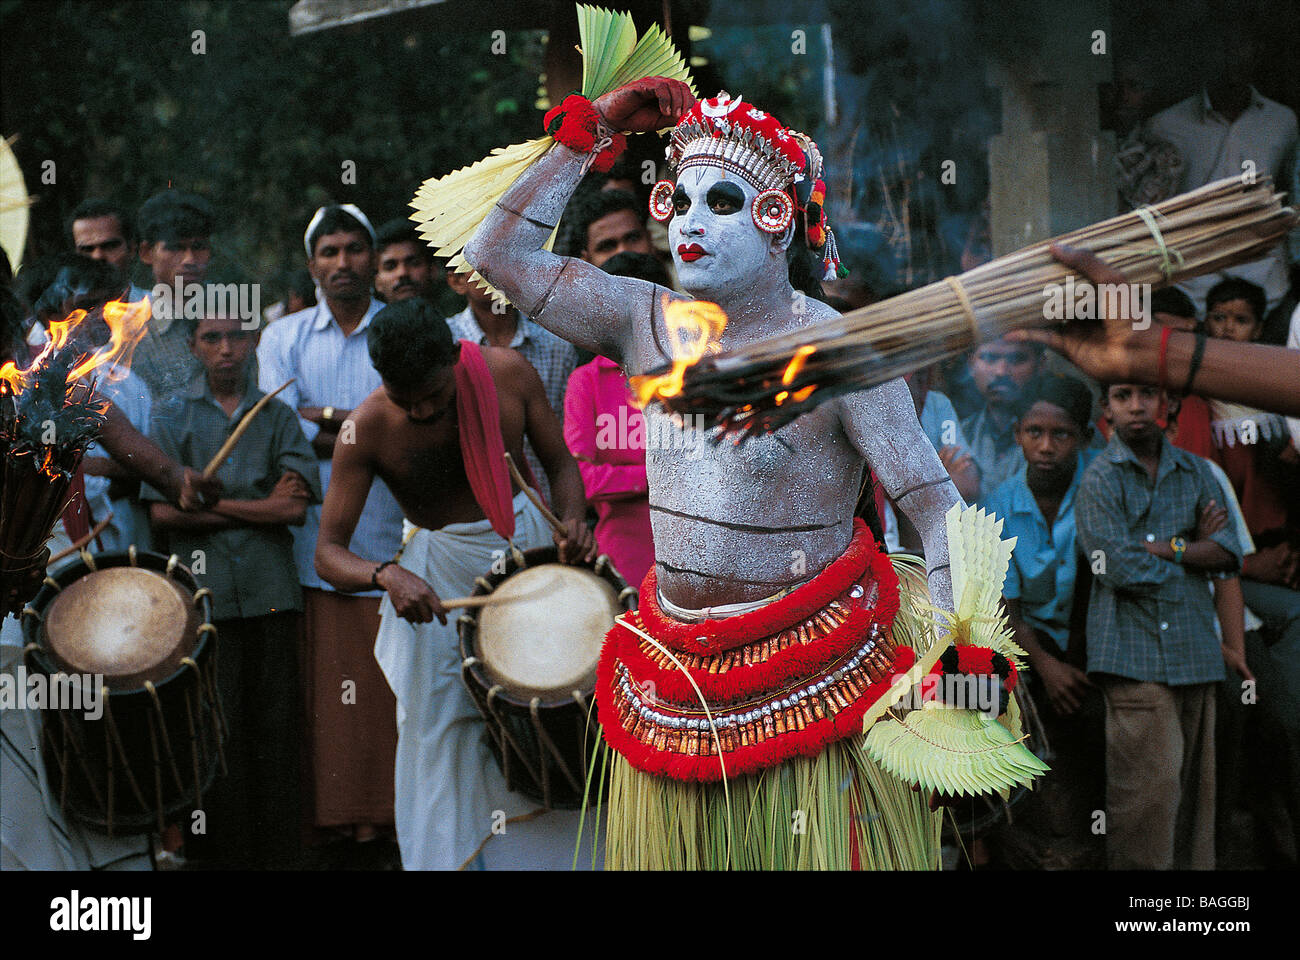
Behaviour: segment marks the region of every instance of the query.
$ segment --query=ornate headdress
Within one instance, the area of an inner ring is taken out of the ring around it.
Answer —
[[[752,214],[757,227],[771,233],[783,233],[796,213],[803,219],[808,247],[821,257],[825,280],[844,274],[824,210],[823,158],[818,147],[806,134],[786,128],[774,117],[723,91],[713,98],[699,101],[676,123],[667,152],[669,170],[678,172],[699,165],[718,166],[745,179],[760,192],[754,200]],[[664,180],[657,183],[651,197],[651,214],[661,221],[671,218],[674,183]]]

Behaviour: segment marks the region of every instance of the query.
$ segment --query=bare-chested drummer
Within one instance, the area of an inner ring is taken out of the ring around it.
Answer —
[[[514,350],[454,341],[447,325],[426,301],[417,298],[389,305],[374,316],[367,334],[370,357],[384,384],[354,410],[335,447],[332,481],[325,499],[315,560],[318,573],[339,590],[385,589],[375,655],[399,701],[395,821],[404,869],[454,869],[462,866],[567,868],[572,862],[577,815],[559,811],[499,830],[503,822],[535,806],[509,791],[482,740],[482,720],[461,681],[457,636],[441,600],[471,593],[474,579],[487,573],[507,548],[506,536],[521,550],[543,546],[554,539],[565,562],[595,559],[595,540],[584,522],[586,507],[580,475],[535,370]],[[347,548],[375,476],[391,489],[406,517],[405,545],[399,563],[387,557],[360,557]],[[502,454],[508,451],[520,465],[525,434],[547,471],[555,512],[567,528],[567,536],[554,535],[538,510],[509,480]]]

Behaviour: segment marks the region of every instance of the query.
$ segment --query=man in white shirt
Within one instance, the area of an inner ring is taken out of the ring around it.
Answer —
[[[304,697],[309,711],[316,826],[354,828],[354,839],[366,842],[378,836],[378,827],[393,823],[393,783],[396,748],[396,701],[373,656],[382,592],[378,590],[349,595],[337,593],[317,575],[313,560],[320,521],[320,506],[312,506],[303,527],[295,528],[295,558],[304,595]],[[382,383],[368,355],[366,334],[371,318],[384,306],[370,294],[375,271],[375,232],[363,213],[351,204],[318,209],[305,235],[309,269],[323,295],[316,306],[281,318],[264,331],[258,350],[259,387],[268,393],[296,378],[278,397],[298,411],[301,427],[318,455],[323,490],[329,486],[334,445],[348,440],[350,412]],[[349,547],[353,552],[377,563],[394,557],[401,544],[402,513],[390,491],[378,480],[372,487]]]
[[[1270,174],[1277,190],[1289,189],[1297,142],[1297,116],[1290,108],[1265,97],[1248,82],[1256,60],[1256,43],[1240,25],[1230,25],[1205,48],[1206,82],[1199,92],[1155,115],[1148,124],[1153,135],[1176,146],[1184,161],[1180,191],[1187,191],[1224,177],[1242,177],[1245,182]],[[1231,273],[1264,288],[1270,310],[1285,295],[1289,282],[1287,272],[1287,245],[1285,241],[1259,260],[1232,268]],[[1208,290],[1227,275],[1220,272],[1191,279],[1180,284],[1196,303],[1203,303]]]

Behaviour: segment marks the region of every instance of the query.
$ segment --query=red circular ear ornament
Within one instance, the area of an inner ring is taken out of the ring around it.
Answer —
[[[752,202],[751,212],[754,224],[761,230],[771,234],[780,234],[786,230],[793,218],[794,204],[790,196],[782,189],[770,188],[759,193]]]
[[[675,189],[675,184],[671,181],[665,179],[657,182],[651,192],[649,203],[649,209],[651,216],[658,221],[663,222],[669,220],[674,214],[673,196]]]

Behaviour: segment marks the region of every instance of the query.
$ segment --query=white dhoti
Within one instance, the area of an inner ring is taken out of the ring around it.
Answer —
[[[580,818],[577,811],[551,811],[527,822],[503,824],[505,820],[536,810],[540,805],[509,789],[487,744],[484,722],[463,683],[454,611],[445,627],[437,622],[413,624],[399,618],[387,596],[381,604],[381,623],[374,654],[396,696],[398,735],[395,776],[395,823],[404,869],[456,869],[472,858],[486,838],[481,857],[471,865],[494,869],[569,869],[572,865]],[[484,521],[454,524],[432,531],[405,525],[408,537],[400,566],[425,579],[442,599],[470,594],[474,579],[487,573],[509,545]],[[515,545],[523,550],[551,544],[551,530],[538,511],[521,492],[514,499]],[[589,840],[578,860],[581,867],[592,863]]]

